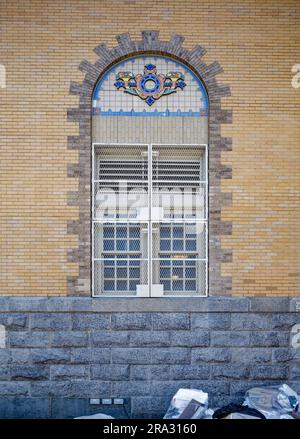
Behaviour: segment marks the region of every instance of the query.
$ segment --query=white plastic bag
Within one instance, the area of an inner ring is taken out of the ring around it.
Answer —
[[[200,390],[192,389],[179,389],[172,399],[169,407],[163,419],[199,419],[205,416],[205,413],[208,407],[208,394]]]
[[[300,398],[294,390],[290,388],[286,383],[277,387],[258,387],[250,389],[246,393],[245,405],[256,409],[265,415],[266,419],[282,419],[284,415],[286,415],[298,409],[300,402]]]

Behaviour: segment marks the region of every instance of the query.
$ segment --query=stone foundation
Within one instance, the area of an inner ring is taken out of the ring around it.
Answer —
[[[126,411],[122,408],[89,405],[89,398],[105,398],[116,397],[125,398],[125,407],[130,417],[162,417],[172,396],[179,387],[193,387],[209,392],[211,407],[242,399],[247,388],[256,385],[289,382],[294,389],[300,392],[300,349],[293,348],[291,342],[291,328],[300,322],[299,306],[300,298],[248,298],[212,297],[205,299],[105,299],[79,298],[0,297],[0,323],[6,327],[6,347],[0,350],[0,418],[66,418],[100,412],[110,413],[118,417],[126,417]]]

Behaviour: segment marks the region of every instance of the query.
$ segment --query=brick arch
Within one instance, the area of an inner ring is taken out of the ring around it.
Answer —
[[[68,176],[79,178],[79,187],[78,192],[68,192],[68,205],[77,205],[79,209],[79,220],[68,222],[68,233],[78,235],[79,246],[75,249],[69,249],[68,260],[79,264],[79,276],[68,278],[68,295],[80,295],[89,296],[91,292],[90,280],[91,276],[91,187],[91,99],[94,88],[101,76],[114,64],[132,56],[144,54],[154,54],[167,56],[186,64],[202,81],[207,91],[209,100],[209,295],[216,295],[231,294],[231,277],[222,277],[221,272],[221,262],[231,262],[232,255],[230,250],[221,249],[221,236],[231,234],[231,222],[221,221],[221,210],[223,206],[228,206],[231,201],[231,193],[221,193],[221,178],[231,178],[231,168],[221,164],[221,151],[231,151],[232,142],[230,138],[221,137],[221,124],[231,123],[232,112],[221,108],[221,98],[230,95],[230,88],[226,85],[218,85],[215,76],[223,71],[218,61],[208,65],[202,59],[207,50],[198,45],[189,51],[183,47],[184,36],[173,34],[169,42],[160,40],[158,31],[143,31],[141,41],[133,41],[127,33],[116,37],[118,45],[111,50],[104,44],[99,45],[93,50],[99,57],[94,64],[84,59],[78,68],[86,74],[82,83],[71,82],[70,89],[70,94],[79,95],[79,107],[68,109],[68,121],[79,123],[79,136],[68,136],[68,149],[79,150],[79,161],[68,165]]]

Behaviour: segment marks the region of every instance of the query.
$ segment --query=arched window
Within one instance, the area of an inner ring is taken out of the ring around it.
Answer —
[[[126,59],[110,68],[99,80],[94,90],[92,103],[93,107],[92,129],[93,145],[93,166],[92,185],[93,291],[93,296],[126,296],[149,297],[174,296],[207,296],[208,250],[208,202],[207,154],[208,146],[208,96],[200,79],[185,65],[169,57],[144,55]]]

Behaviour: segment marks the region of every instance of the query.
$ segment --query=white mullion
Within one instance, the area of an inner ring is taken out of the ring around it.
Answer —
[[[152,227],[152,167],[153,169],[152,162],[152,151],[153,145],[149,143],[148,148],[148,210],[149,208],[148,215],[149,215],[148,222],[148,263],[148,291],[149,297],[151,297],[152,283]]]
[[[94,229],[95,225],[94,220],[95,194],[94,185],[95,185],[94,181],[95,177],[94,172],[95,162],[95,158],[94,143],[92,146],[92,231],[91,235],[92,243],[92,250],[91,248],[92,254],[92,274],[91,278],[92,286],[92,297],[94,297],[95,293],[94,280],[95,274],[94,276],[95,266],[95,262],[94,257],[95,259],[94,250],[94,245],[95,247],[94,241],[95,237],[94,236]]]

